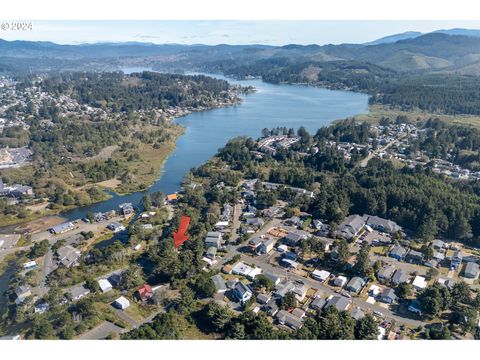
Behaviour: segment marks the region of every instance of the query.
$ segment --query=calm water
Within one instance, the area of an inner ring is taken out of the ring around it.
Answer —
[[[210,158],[231,138],[243,135],[258,138],[265,127],[270,129],[278,126],[297,129],[302,125],[313,134],[320,127],[328,125],[335,120],[344,118],[368,111],[368,95],[342,91],[334,91],[313,87],[269,84],[258,80],[234,81],[228,78],[228,82],[244,85],[251,85],[258,89],[256,93],[244,96],[243,101],[240,105],[191,114],[177,120],[182,125],[186,128],[184,135],[177,140],[176,148],[167,160],[158,180],[151,187],[148,192],[160,191],[166,194],[178,191],[184,176],[191,168],[200,165]],[[122,196],[114,195],[111,199],[94,205],[73,210],[62,215],[69,219],[76,219],[84,217],[88,211],[97,212],[118,209],[118,205],[124,202],[131,202],[135,205],[139,204],[145,192],[140,192]],[[137,68],[133,71],[140,71],[143,69]],[[224,77],[214,75],[218,78]]]

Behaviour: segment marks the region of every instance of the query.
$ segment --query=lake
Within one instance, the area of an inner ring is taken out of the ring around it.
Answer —
[[[368,112],[368,95],[343,91],[336,91],[313,87],[290,85],[278,85],[266,83],[260,80],[238,80],[226,79],[231,83],[255,87],[257,91],[252,94],[242,96],[243,102],[239,105],[190,114],[175,121],[185,127],[185,133],[177,140],[175,149],[168,158],[158,179],[146,192],[160,191],[166,194],[178,191],[185,174],[193,167],[199,166],[214,155],[229,139],[238,136],[260,137],[262,128],[284,127],[297,129],[302,125],[313,135],[319,127],[330,125],[332,121]],[[139,204],[145,192],[139,192],[121,196],[112,193],[112,198],[102,202],[70,211],[61,215],[70,220],[84,217],[88,211],[103,212],[113,209],[118,209],[118,205],[124,202],[132,202],[134,206]],[[141,68],[124,69],[125,72],[141,71]],[[219,78],[226,78],[218,75],[210,75]]]

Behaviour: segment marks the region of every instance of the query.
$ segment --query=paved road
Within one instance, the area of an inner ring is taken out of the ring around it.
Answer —
[[[234,209],[232,222],[231,239],[232,241],[236,241],[238,237],[238,230],[240,227],[241,221],[240,223],[240,218],[242,214],[242,205],[240,204],[235,204]]]
[[[41,297],[43,296],[48,292],[49,288],[46,283],[48,275],[56,269],[57,267],[53,260],[53,253],[51,249],[50,248],[44,257],[41,276],[40,283],[34,290],[34,291],[37,295]]]
[[[122,328],[108,321],[104,321],[104,322],[87,332],[78,336],[77,339],[82,340],[98,340],[105,339],[110,333],[120,334],[126,331]]]

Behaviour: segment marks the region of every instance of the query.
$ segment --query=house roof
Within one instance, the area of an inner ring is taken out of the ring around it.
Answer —
[[[144,300],[145,299],[152,296],[153,295],[153,291],[150,285],[146,284],[145,284],[141,287],[137,290],[137,291],[139,295],[140,299]]]
[[[349,216],[340,224],[338,228],[338,232],[342,235],[348,238],[350,238],[356,235],[362,228],[365,224],[364,218],[358,215],[352,215],[350,216]]]
[[[378,277],[385,279],[390,279],[395,271],[395,267],[394,267],[391,265],[387,264],[379,270],[378,275]]]
[[[348,283],[346,287],[346,288],[354,291],[357,292],[363,287],[364,283],[365,283],[363,279],[359,277],[353,277]]]
[[[350,301],[345,297],[336,295],[331,298],[327,303],[325,307],[326,308],[333,306],[339,311],[347,311],[350,305]]]
[[[392,278],[392,282],[396,283],[397,284],[405,282],[408,280],[409,276],[407,272],[401,269],[397,269],[399,270],[396,270]]]
[[[375,227],[380,227],[384,229],[386,231],[392,233],[401,230],[401,228],[398,224],[393,221],[375,216],[368,216],[366,223],[370,226]]]
[[[380,296],[380,298],[388,298],[392,300],[392,301],[396,301],[397,297],[393,289],[391,288],[385,288],[382,292]]]
[[[407,249],[404,248],[404,247],[397,245],[390,251],[390,256],[394,256],[403,257],[407,254]]]
[[[242,281],[238,281],[235,285],[234,289],[243,296],[245,293],[250,292],[251,294],[251,291],[249,287],[241,282]]]
[[[473,262],[468,262],[466,266],[464,271],[465,275],[469,275],[471,277],[476,277],[479,272],[480,272],[480,269],[478,264]]]
[[[226,291],[227,289],[226,283],[225,282],[223,278],[220,274],[218,274],[211,277],[211,278],[215,285],[217,291]]]

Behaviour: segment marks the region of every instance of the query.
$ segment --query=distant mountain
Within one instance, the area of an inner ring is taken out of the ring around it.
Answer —
[[[390,35],[370,42],[365,43],[362,45],[374,45],[390,43],[394,43],[400,40],[403,40],[417,37],[423,35],[423,33],[414,31],[407,31],[409,32],[405,32],[397,34]]]
[[[263,66],[314,61],[354,61],[373,64],[396,71],[409,72],[423,71],[427,72],[438,71],[480,75],[480,30],[466,29],[450,29],[424,34],[413,32],[391,35],[367,44],[313,45],[303,45],[291,44],[283,46],[255,45],[235,45],[221,44],[213,46],[199,44],[195,45],[141,43],[134,42],[124,43],[106,43],[71,45],[61,45],[50,42],[12,41],[0,40],[0,63],[4,69],[51,71],[56,70],[85,69],[94,70],[117,69],[126,66],[144,66],[166,71],[187,71],[191,70],[210,71],[220,71],[241,66],[245,74],[249,72],[252,64],[258,61],[273,60],[273,62],[265,62]]]
[[[476,37],[480,37],[480,29],[469,29],[457,28],[453,28],[455,29],[443,30],[439,30],[432,32],[435,33],[441,33],[451,35],[471,36]]]

